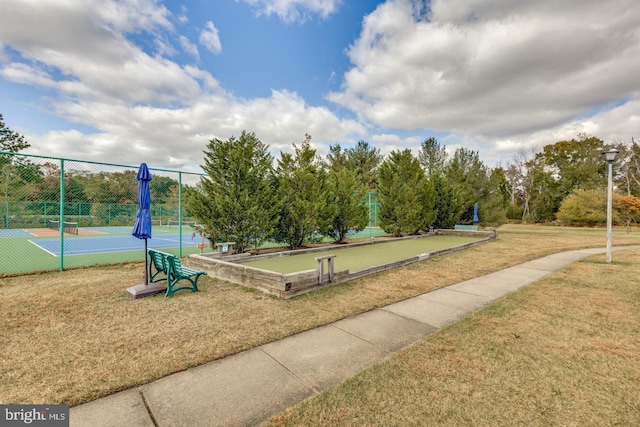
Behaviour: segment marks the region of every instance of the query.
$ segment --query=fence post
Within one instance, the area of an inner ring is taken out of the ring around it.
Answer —
[[[372,220],[371,201],[371,193],[369,190],[367,193],[368,199],[369,219],[369,223],[368,223],[370,234],[370,239],[372,239]]]
[[[5,165],[2,169],[4,184],[4,210],[5,208],[3,220],[4,224],[4,228],[9,229],[9,204],[8,200],[9,178],[9,167]]]
[[[60,199],[59,197],[60,205],[59,221],[60,241],[60,271],[64,271],[64,234],[65,206],[64,202],[65,198],[64,177],[64,160],[62,157],[60,160]]]
[[[182,172],[178,171],[178,179],[179,183],[178,188],[178,212],[179,234],[179,256],[182,257],[183,255],[182,229],[182,221],[183,217],[182,212]]]

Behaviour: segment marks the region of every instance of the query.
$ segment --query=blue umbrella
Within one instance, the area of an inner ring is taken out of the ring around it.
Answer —
[[[140,239],[144,239],[145,243],[145,285],[148,285],[148,275],[147,266],[148,262],[147,239],[152,237],[152,225],[150,211],[151,198],[150,193],[149,182],[152,178],[146,163],[142,163],[136,176],[136,180],[139,182],[138,189],[138,201],[139,207],[136,218],[132,235]]]
[[[478,213],[478,203],[475,203],[474,206],[473,222],[479,222]]]

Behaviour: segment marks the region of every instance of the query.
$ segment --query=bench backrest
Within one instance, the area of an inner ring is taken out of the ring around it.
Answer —
[[[158,251],[153,250],[149,250],[148,252],[155,267],[158,271],[162,271],[166,272],[168,269],[168,265],[166,262],[166,254],[163,253]]]
[[[179,276],[183,275],[183,272],[180,260],[177,256],[173,255],[171,255],[167,257],[167,261],[171,270],[175,275]]]

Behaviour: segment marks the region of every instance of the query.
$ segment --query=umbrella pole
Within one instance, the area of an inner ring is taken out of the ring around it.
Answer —
[[[144,266],[145,274],[145,286],[148,285],[148,255],[147,244],[147,240],[146,238],[144,239],[145,243],[145,262]]]

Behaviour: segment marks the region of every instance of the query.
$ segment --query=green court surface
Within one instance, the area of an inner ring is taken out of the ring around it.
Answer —
[[[321,252],[305,253],[288,256],[268,258],[255,261],[243,262],[248,266],[281,273],[290,273],[308,270],[317,269],[318,263],[315,258],[326,255],[335,254],[335,271],[348,270],[354,272],[366,269],[378,265],[391,263],[423,254],[450,248],[482,240],[478,238],[452,236],[432,236],[419,238],[397,240],[376,244],[347,247],[341,247],[337,245]]]
[[[132,227],[97,227],[81,229],[80,235],[65,235],[64,241],[65,255],[60,257],[60,237],[55,235],[56,231],[45,229],[33,229],[29,232],[21,229],[0,230],[0,276],[30,273],[100,265],[144,261],[144,242],[131,236]],[[191,239],[191,231],[183,232],[182,251],[177,237],[175,243],[166,245],[162,249],[168,253],[187,255],[201,252],[195,245],[201,241],[199,237]],[[150,243],[157,240],[162,240],[164,236],[177,236],[178,231],[178,227],[157,227],[153,229],[155,239],[150,239]],[[74,254],[67,251],[73,246],[86,250]],[[134,247],[120,246],[128,239],[134,241]],[[39,237],[34,231],[43,231]],[[211,253],[210,248],[205,249]]]
[[[0,239],[0,278],[4,275],[10,275],[59,270],[61,266],[61,258],[53,255],[42,250],[24,238],[15,238],[13,239]],[[62,263],[64,269],[131,262],[139,262],[144,261],[144,244],[141,240],[139,249],[128,251],[65,256]],[[196,247],[183,245],[182,256],[201,252]],[[175,255],[180,253],[178,247],[162,249]]]

